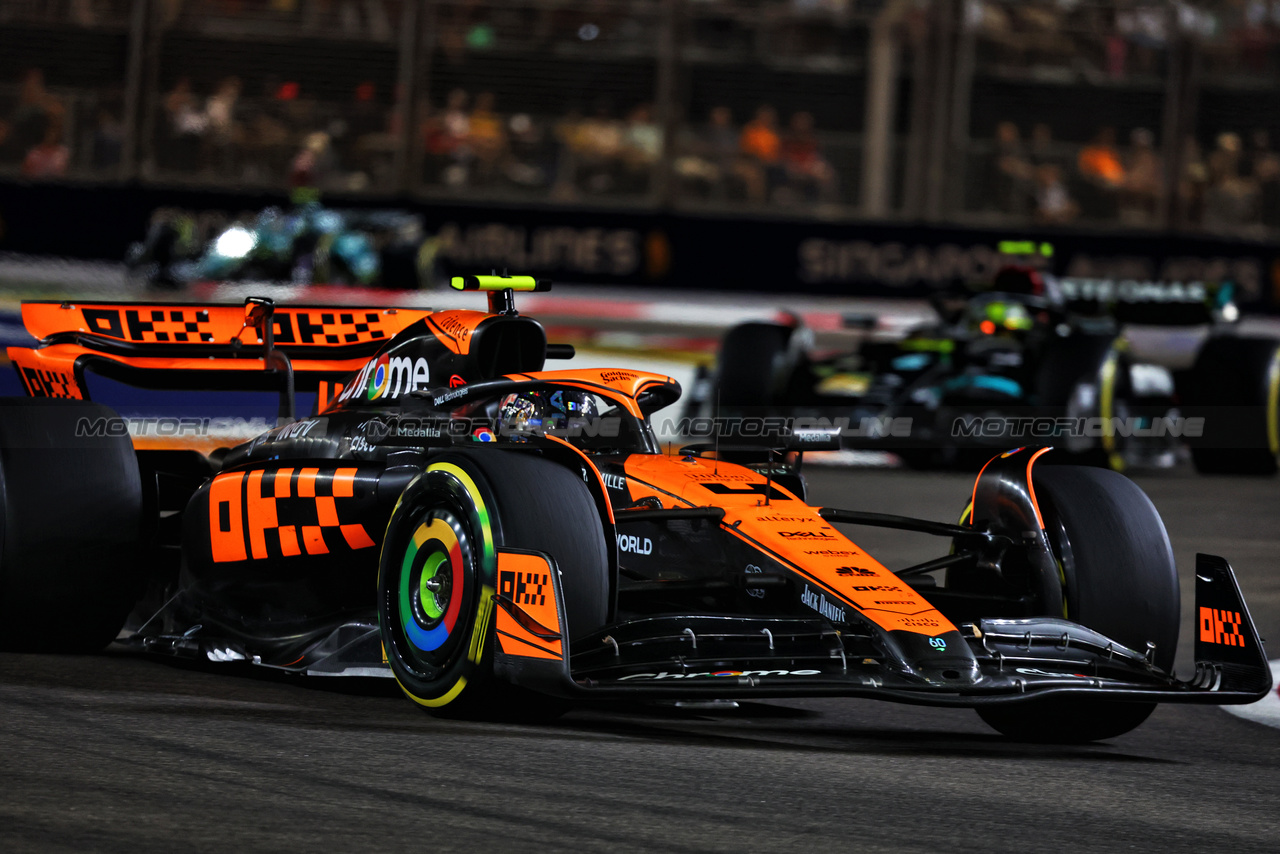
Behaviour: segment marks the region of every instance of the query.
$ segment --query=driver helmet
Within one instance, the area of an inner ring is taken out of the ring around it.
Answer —
[[[1035,321],[1027,307],[1019,302],[1011,300],[991,300],[973,307],[977,310],[970,313],[970,324],[973,331],[988,335],[1025,333],[1034,327]]]
[[[503,429],[516,433],[538,433],[562,429],[570,425],[571,420],[592,421],[599,415],[593,397],[587,392],[569,389],[518,392],[508,395],[500,402],[499,415]]]
[[[1052,275],[1047,275],[1032,267],[1024,265],[1007,265],[999,270],[994,277],[990,290],[997,292],[1002,292],[1043,298],[1049,306],[1061,307],[1065,300],[1057,281]]]
[[[993,280],[992,290],[1025,295],[1044,296],[1046,293],[1045,280],[1040,272],[1031,267],[1022,265],[1008,265],[999,270]]]

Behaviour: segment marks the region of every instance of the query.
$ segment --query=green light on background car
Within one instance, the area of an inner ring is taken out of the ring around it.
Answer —
[[[1003,255],[1018,256],[1031,256],[1038,255],[1044,258],[1052,258],[1054,254],[1054,246],[1048,242],[1039,242],[1028,240],[1005,240],[999,242],[997,246],[998,252]]]
[[[998,250],[1001,254],[1008,255],[1026,255],[1035,253],[1035,244],[1031,241],[1021,241],[1007,240],[998,242]]]
[[[918,338],[920,339],[905,339],[899,343],[899,349],[910,351],[925,352],[936,352],[949,355],[955,348],[955,342],[949,339]]]

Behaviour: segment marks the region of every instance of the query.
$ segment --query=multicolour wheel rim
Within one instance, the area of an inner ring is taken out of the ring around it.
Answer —
[[[462,695],[486,654],[486,641],[491,634],[496,567],[496,539],[484,494],[467,470],[455,463],[442,461],[431,464],[423,475],[411,482],[396,505],[383,546],[379,574],[379,611],[386,657],[400,686],[415,703],[431,708],[445,707]]]
[[[407,545],[401,563],[398,595],[400,626],[410,646],[411,655],[423,663],[434,664],[442,663],[465,603],[470,597],[472,555],[465,528],[450,511],[438,509],[432,511],[418,524]]]

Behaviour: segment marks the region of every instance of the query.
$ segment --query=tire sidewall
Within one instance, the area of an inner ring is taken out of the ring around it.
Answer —
[[[1038,466],[1033,473],[1034,493],[1051,543],[1064,591],[1065,613],[1044,615],[1069,619],[1145,654],[1147,640],[1155,641],[1154,664],[1169,673],[1175,656],[1181,620],[1180,592],[1168,535],[1152,503],[1136,484],[1114,471],[1089,466]],[[1117,737],[1141,725],[1157,706],[1152,702],[1118,701],[1096,696],[1058,696],[976,708],[981,719],[1014,740],[1042,743],[1079,743]]]
[[[0,649],[94,652],[114,640],[140,595],[145,577],[144,546],[148,536],[142,475],[128,434],[80,432],[81,422],[118,421],[118,413],[92,401],[58,398],[2,398],[0,408]]]
[[[1047,466],[1035,472],[1035,489],[1064,585],[1065,614],[1057,615],[1093,629],[1144,654],[1147,640],[1155,643],[1154,662],[1165,671],[1171,670],[1176,652],[1181,619],[1180,589],[1168,534],[1154,506],[1138,486],[1120,474],[1103,469],[1074,466]]]
[[[1204,434],[1189,441],[1196,470],[1206,473],[1271,475],[1280,470],[1280,341],[1274,339],[1224,336],[1212,337],[1203,345],[1191,370],[1183,378],[1179,388],[1187,415],[1205,417]]]
[[[780,324],[758,322],[742,324],[731,329],[723,339],[718,357],[718,405],[726,407],[764,407],[777,403],[778,394],[784,390],[794,366],[793,329]]]
[[[390,520],[379,561],[378,586],[378,614],[387,661],[403,690],[417,703],[432,708],[444,707],[491,679],[493,597],[496,587],[497,544],[500,540],[493,497],[483,480],[459,459],[436,460],[403,491]],[[401,623],[400,588],[404,556],[415,531],[434,510],[446,509],[458,519],[469,541],[470,557],[466,567],[453,567],[453,573],[466,572],[467,589],[459,594],[464,597],[456,623],[441,647],[448,654],[434,671],[416,665]]]

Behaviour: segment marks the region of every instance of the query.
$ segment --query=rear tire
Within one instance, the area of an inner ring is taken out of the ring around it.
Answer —
[[[1280,342],[1270,339],[1224,337],[1211,338],[1203,345],[1181,391],[1186,415],[1205,417],[1203,436],[1190,440],[1193,463],[1199,472],[1213,474],[1274,475],[1280,466]]]
[[[1174,560],[1165,527],[1150,500],[1135,483],[1112,471],[1078,466],[1045,466],[1034,469],[1033,484],[1064,586],[1065,614],[1056,614],[1093,629],[1137,651],[1146,652],[1148,642],[1155,643],[1154,664],[1167,672],[1172,668],[1180,626],[1180,594]],[[1030,702],[978,708],[978,714],[992,727],[1013,739],[1038,742],[1077,743],[1116,737],[1140,725],[1152,712],[1157,704],[1120,702],[1090,697],[1051,697]]]
[[[1120,342],[1111,335],[1076,334],[1065,338],[1052,339],[1046,346],[1044,359],[1037,373],[1037,398],[1046,415],[1076,417],[1127,417],[1133,413],[1129,358]],[[1067,438],[1059,451],[1067,453],[1076,464],[1123,470],[1125,466],[1125,437],[1113,434],[1099,437],[1093,441]]]
[[[780,402],[779,397],[785,389],[791,372],[790,345],[794,329],[780,324],[762,322],[743,323],[730,329],[722,341],[719,354],[717,384],[720,407],[737,409],[767,407]]]
[[[0,398],[0,516],[3,544],[0,548],[0,645],[7,649],[78,652],[97,651],[115,639],[140,593],[140,546],[143,534],[143,497],[137,458],[128,435],[76,436],[78,422],[119,418],[113,410],[86,401],[38,398]]]
[[[496,588],[496,549],[506,547],[541,551],[553,556],[559,569],[570,639],[585,636],[604,626],[609,606],[608,553],[598,510],[587,487],[570,471],[532,453],[494,451],[448,454],[433,459],[426,472],[406,488],[390,520],[380,560],[378,606],[384,647],[391,669],[406,695],[436,715],[467,718],[538,720],[553,718],[568,708],[568,703],[500,682],[493,674],[494,624],[492,593]]]
[[[1065,337],[1054,337],[1045,343],[1043,359],[1037,371],[1036,388],[1038,403],[1042,406],[1065,409],[1079,383],[1093,381],[1098,377],[1107,358],[1116,343],[1114,336],[1078,333]]]

